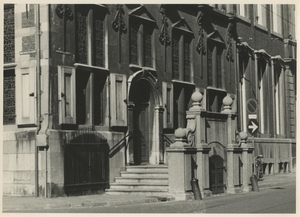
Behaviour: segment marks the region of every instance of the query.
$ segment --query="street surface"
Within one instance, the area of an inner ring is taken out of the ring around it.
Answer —
[[[181,201],[162,202],[142,204],[132,205],[112,206],[108,206],[88,208],[77,208],[36,210],[12,211],[15,213],[296,213],[296,185],[289,185],[281,187],[275,187],[267,189],[263,189],[258,192],[254,192],[231,195],[218,195],[207,198],[201,201]]]

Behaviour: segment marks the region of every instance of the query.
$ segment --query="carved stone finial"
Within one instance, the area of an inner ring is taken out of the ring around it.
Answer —
[[[187,145],[186,129],[182,128],[177,128],[179,129],[176,129],[174,134],[175,136],[175,142],[169,146],[172,148],[182,148]]]
[[[246,146],[247,142],[248,134],[245,132],[240,132],[239,134],[240,142],[240,146]]]
[[[222,101],[222,102],[224,106],[223,108],[225,109],[221,112],[224,113],[231,113],[231,106],[233,102],[233,100],[228,94]]]
[[[197,87],[195,91],[192,95],[191,98],[193,102],[192,105],[193,103],[193,107],[199,107],[201,106],[201,102],[203,98],[203,96],[200,92],[198,88]]]

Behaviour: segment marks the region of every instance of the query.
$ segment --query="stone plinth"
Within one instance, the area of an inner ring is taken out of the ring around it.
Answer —
[[[197,168],[194,168],[196,164],[195,159],[194,160],[196,153],[197,149],[190,147],[183,147],[181,148],[169,148],[165,151],[167,151],[169,171],[169,193],[173,195],[176,200],[184,200],[193,199],[194,195],[192,191],[191,183],[190,182],[194,176],[195,170]]]

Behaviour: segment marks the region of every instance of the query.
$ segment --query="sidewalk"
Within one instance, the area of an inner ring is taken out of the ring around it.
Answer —
[[[23,197],[21,196],[3,196],[2,205],[2,212],[8,211],[19,210],[51,209],[62,208],[96,207],[103,206],[111,206],[131,204],[153,203],[158,202],[164,200],[171,200],[171,198],[149,197],[140,196],[120,195],[108,195],[105,194],[101,195],[94,195],[66,197],[48,198]],[[295,184],[296,180],[296,176],[295,172],[290,174],[274,175],[270,175],[266,176],[260,181],[258,183],[260,189],[276,187],[284,186],[286,185]]]

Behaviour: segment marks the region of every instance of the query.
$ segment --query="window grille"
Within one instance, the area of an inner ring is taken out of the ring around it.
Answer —
[[[4,63],[16,62],[15,61],[15,55],[14,57],[15,51],[15,41],[14,43],[15,38],[15,34],[14,30],[15,26],[14,21],[14,7],[10,8],[5,8],[4,13]]]
[[[83,14],[80,12],[78,12],[77,15],[77,32],[78,42],[77,40],[78,48],[78,62],[83,64],[87,64],[87,22],[87,16]]]
[[[177,37],[173,37],[172,43],[173,57],[173,78],[175,79],[179,79],[179,41]]]
[[[3,124],[6,125],[11,124],[15,124],[15,116],[16,118],[15,112],[16,114],[15,108],[16,110],[15,103],[15,75],[14,70],[6,70],[5,72],[4,70],[3,91]]]

